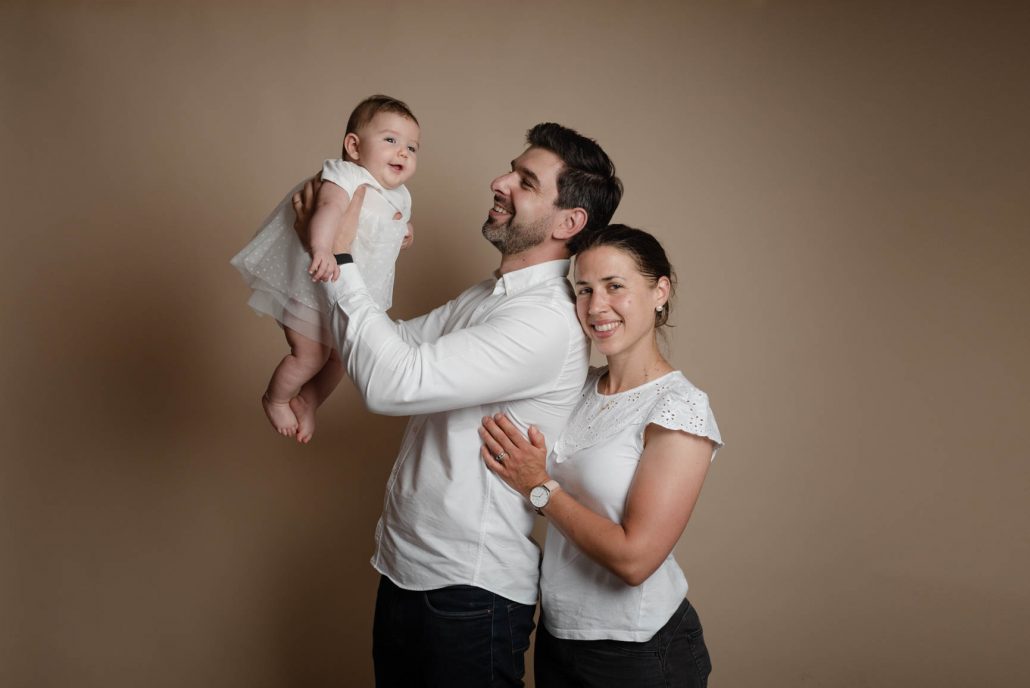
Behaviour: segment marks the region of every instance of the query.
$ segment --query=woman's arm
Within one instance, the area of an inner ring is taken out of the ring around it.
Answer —
[[[645,445],[628,496],[622,522],[616,523],[581,504],[563,489],[553,492],[543,512],[564,535],[592,559],[608,569],[629,585],[639,585],[654,573],[669,554],[685,528],[697,500],[711,460],[713,446],[710,440],[680,431],[668,429],[652,424],[645,431]],[[546,448],[543,435],[531,427],[529,440],[503,416],[484,419],[481,434],[484,439],[483,458],[490,469],[523,495],[550,478],[545,470]],[[502,450],[506,455],[500,463],[495,458]]]

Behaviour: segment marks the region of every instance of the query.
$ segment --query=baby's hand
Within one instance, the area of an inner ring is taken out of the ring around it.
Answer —
[[[332,253],[321,250],[314,250],[311,264],[308,271],[312,278],[312,281],[336,281],[339,275],[339,268]]]
[[[405,249],[410,247],[414,241],[414,228],[412,222],[409,221],[407,224],[407,230],[405,235],[402,241],[401,249]]]

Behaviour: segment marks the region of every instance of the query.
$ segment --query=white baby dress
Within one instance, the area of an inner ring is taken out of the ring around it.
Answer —
[[[294,231],[295,214],[292,207],[292,195],[302,187],[302,182],[287,194],[252,239],[231,261],[253,291],[248,304],[260,314],[270,315],[283,325],[311,339],[334,346],[328,328],[328,300],[323,285],[311,281],[308,271],[311,259]],[[411,198],[406,188],[384,189],[366,169],[348,161],[335,159],[324,162],[321,179],[337,184],[350,195],[362,184],[369,185],[359,218],[357,235],[351,253],[373,299],[385,311],[391,306],[396,261],[411,213]],[[402,214],[399,220],[392,219],[398,211]]]

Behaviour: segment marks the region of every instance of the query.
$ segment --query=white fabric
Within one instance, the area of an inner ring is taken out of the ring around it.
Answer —
[[[587,370],[588,346],[575,315],[571,288],[565,277],[570,262],[562,259],[526,268],[475,285],[450,302],[417,319],[393,323],[370,298],[358,267],[345,265],[339,281],[326,286],[335,302],[330,324],[350,375],[372,412],[412,416],[387,486],[383,513],[377,527],[373,566],[403,589],[425,590],[458,584],[475,585],[526,605],[537,602],[540,551],[530,536],[535,517],[528,501],[489,471],[479,454],[482,443],[478,433],[483,416],[504,411],[524,433],[531,424],[556,437],[579,398]]]
[[[722,441],[705,393],[690,383],[678,370],[633,389],[616,394],[602,395],[597,390],[598,381],[607,369],[591,369],[581,393],[581,399],[548,457],[549,474],[575,499],[593,511],[617,523],[621,522],[627,497],[642,452],[645,427],[652,424],[708,438],[715,443],[712,458]],[[541,579],[542,605],[546,627],[557,638],[583,640],[611,639],[640,642],[648,640],[670,619],[687,593],[687,580],[672,554],[640,586],[630,586],[601,565],[590,559],[551,524],[548,528]]]
[[[329,306],[324,289],[312,282],[308,273],[311,257],[304,249],[293,228],[295,217],[291,200],[293,194],[303,186],[303,182],[289,192],[263,224],[252,240],[231,260],[253,292],[248,304],[260,314],[270,315],[282,324],[324,344],[331,345],[327,316]],[[404,186],[391,190],[384,189],[367,170],[353,163],[341,160],[326,160],[323,167],[322,178],[337,184],[351,195],[362,184],[368,184],[379,193],[368,192],[360,214],[358,232],[352,250],[353,257],[368,278],[368,288],[373,298],[385,311],[391,306],[395,263],[411,212],[410,194]],[[397,211],[402,212],[402,220],[392,220]]]

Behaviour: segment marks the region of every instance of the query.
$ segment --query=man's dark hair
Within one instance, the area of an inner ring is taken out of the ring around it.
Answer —
[[[558,196],[555,205],[561,209],[582,208],[587,212],[587,222],[580,234],[607,226],[622,197],[623,185],[615,173],[615,165],[597,142],[580,134],[574,130],[555,123],[541,123],[529,130],[526,138],[528,146],[548,150],[562,160],[563,168],[557,178]],[[575,240],[574,236],[568,243],[572,253]]]

